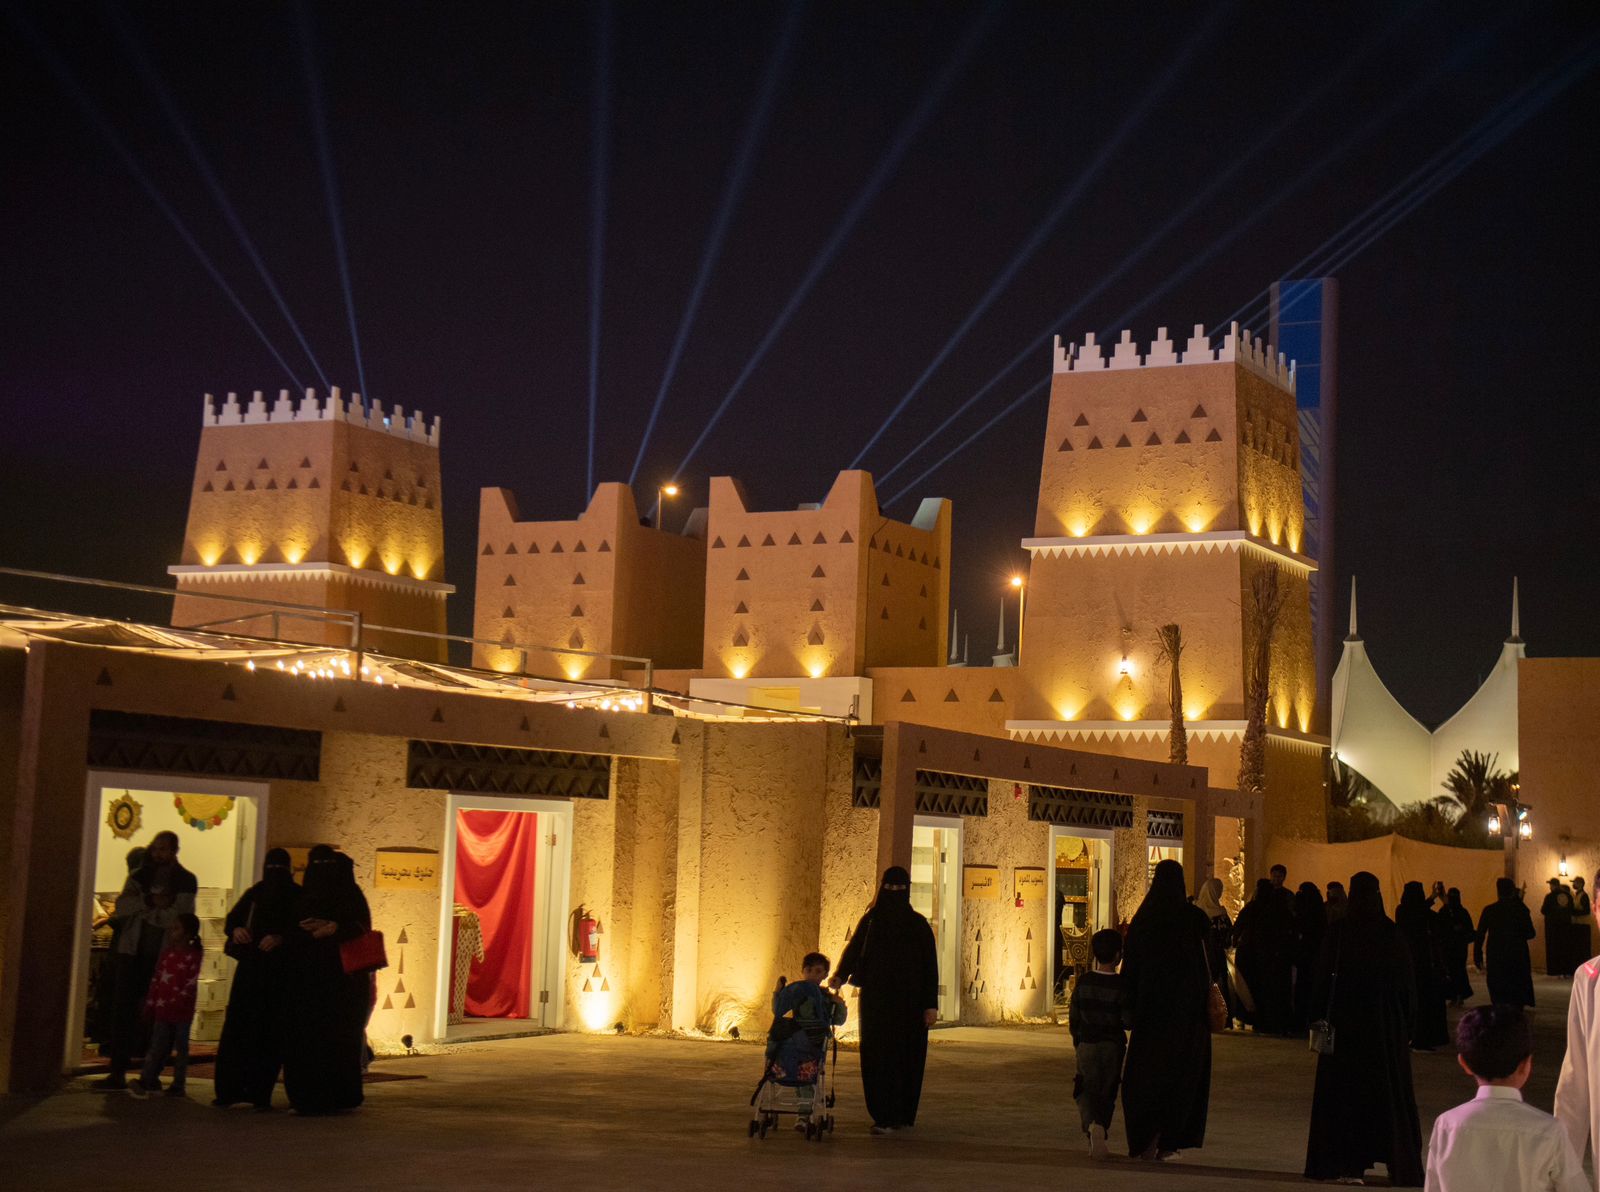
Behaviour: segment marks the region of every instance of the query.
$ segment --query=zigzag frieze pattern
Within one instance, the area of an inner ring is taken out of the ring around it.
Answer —
[[[917,770],[915,781],[916,808],[919,813],[926,814],[981,817],[988,814],[988,779],[942,772]]]
[[[610,797],[610,756],[420,740],[411,740],[408,749],[407,786],[411,788],[519,796],[604,799]]]
[[[1147,819],[1147,837],[1152,840],[1179,842],[1183,840],[1184,820],[1182,813],[1159,811],[1149,811]]]
[[[867,756],[857,756],[854,761],[853,776],[852,807],[859,809],[877,809],[881,804],[882,758]]]
[[[91,713],[87,760],[91,768],[248,779],[318,780],[320,773],[320,732],[205,720],[96,710]]]
[[[1117,829],[1128,829],[1134,827],[1134,801],[1132,796],[1101,792],[1042,786],[1029,786],[1029,818],[1033,821],[1060,825]]]

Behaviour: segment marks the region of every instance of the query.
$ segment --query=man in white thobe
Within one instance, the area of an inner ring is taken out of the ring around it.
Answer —
[[[1595,986],[1600,979],[1600,958],[1594,958],[1579,966],[1572,981],[1569,1007],[1567,1048],[1555,1095],[1555,1116],[1565,1129],[1574,1150],[1581,1159],[1592,1139],[1600,1139],[1600,1098],[1595,1097],[1595,1086],[1600,1083],[1600,1022],[1595,1019],[1600,1009]],[[1597,1146],[1597,1166],[1600,1166],[1600,1146]]]

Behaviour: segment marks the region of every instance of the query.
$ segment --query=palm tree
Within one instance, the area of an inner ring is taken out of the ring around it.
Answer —
[[[1375,789],[1366,777],[1336,756],[1330,756],[1327,787],[1330,806],[1335,809],[1346,808],[1363,804],[1370,798]]]
[[[1169,735],[1169,762],[1176,764],[1187,764],[1187,741],[1184,723],[1183,698],[1180,669],[1180,662],[1184,647],[1180,625],[1171,623],[1161,627],[1157,635],[1158,648],[1157,663],[1165,662],[1169,663],[1168,694],[1171,723]]]
[[[1490,755],[1464,749],[1442,784],[1446,793],[1433,800],[1442,809],[1450,812],[1458,826],[1468,821],[1485,819],[1493,802],[1509,802],[1510,776],[1497,769],[1498,755]]]
[[[1265,786],[1265,758],[1266,716],[1269,688],[1272,640],[1283,608],[1283,599],[1278,565],[1274,562],[1251,576],[1251,597],[1247,625],[1253,640],[1253,649],[1246,677],[1245,703],[1246,723],[1241,749],[1238,789],[1246,794],[1262,794]]]

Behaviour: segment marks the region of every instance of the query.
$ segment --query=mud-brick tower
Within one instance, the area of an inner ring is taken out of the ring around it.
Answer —
[[[1190,762],[1208,766],[1214,787],[1235,786],[1246,715],[1246,675],[1254,649],[1252,578],[1276,563],[1285,600],[1271,645],[1265,822],[1268,835],[1325,838],[1322,780],[1325,740],[1315,701],[1314,647],[1309,602],[1314,562],[1301,553],[1305,519],[1298,454],[1294,366],[1235,325],[1218,349],[1199,326],[1179,351],[1163,329],[1143,354],[1126,331],[1107,357],[1093,335],[1068,349],[1056,342],[1035,535],[1022,543],[1030,556],[1021,664],[1034,705],[1008,726],[1014,734],[1165,761],[1169,738],[1168,665],[1159,659],[1159,627],[1180,624],[1184,643],[1181,672]]]
[[[227,621],[234,632],[343,646],[350,636],[344,624],[280,614],[208,596],[224,595],[359,612],[365,624],[439,633],[445,630],[445,596],[454,589],[444,581],[439,452],[440,419],[425,425],[422,414],[364,406],[358,395],[346,402],[336,387],[323,402],[309,389],[297,407],[285,389],[270,406],[258,390],[244,407],[233,392],[219,406],[206,394],[201,436],[181,563],[170,568],[181,594],[174,604],[173,624],[186,627]],[[446,657],[442,640],[370,630],[364,634],[365,649],[437,661]]]

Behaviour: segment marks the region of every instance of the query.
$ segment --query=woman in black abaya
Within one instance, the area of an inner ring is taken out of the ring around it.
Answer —
[[[1351,878],[1346,917],[1330,926],[1319,961],[1311,1011],[1333,1025],[1333,1051],[1318,1056],[1305,1170],[1308,1179],[1359,1181],[1369,1167],[1385,1163],[1392,1186],[1423,1186],[1422,1137],[1413,1087],[1409,1047],[1415,1013],[1412,961],[1403,938],[1384,911],[1378,878],[1362,871]]]
[[[1208,1107],[1211,1064],[1211,1039],[1208,1012],[1209,987],[1212,982],[1205,951],[1211,925],[1206,913],[1187,901],[1182,864],[1170,859],[1157,864],[1151,886],[1127,933],[1122,970],[1123,987],[1133,1019],[1121,1088],[1130,1155],[1146,1159],[1164,1158],[1174,1152],[1203,1145]]]
[[[301,887],[293,881],[290,856],[285,849],[275,848],[266,853],[262,880],[246,891],[225,919],[226,951],[236,962],[216,1063],[214,1105],[221,1107],[247,1102],[262,1110],[269,1109],[281,1065],[289,989],[286,939],[295,929]]]
[[[327,845],[319,845],[310,852],[303,891],[295,915],[297,924],[291,932],[291,1005],[283,1074],[285,1091],[294,1110],[305,1115],[351,1109],[363,1103],[362,1068],[365,1024],[369,1015],[369,974],[344,972],[340,945],[369,931],[372,922],[366,899],[355,882],[351,862]]]
[[[1447,1000],[1456,1007],[1474,995],[1467,970],[1468,956],[1476,933],[1471,914],[1463,906],[1459,888],[1452,887],[1448,890],[1446,904],[1437,912],[1443,943],[1445,961],[1444,972],[1444,989]]]
[[[1496,881],[1497,899],[1481,912],[1473,948],[1475,967],[1485,972],[1490,1002],[1530,1007],[1535,1003],[1528,941],[1536,937],[1531,916],[1512,880],[1503,876]]]
[[[858,924],[843,953],[831,983],[836,990],[847,981],[859,987],[860,1061],[865,1101],[876,1135],[914,1126],[926,1062],[927,1032],[937,1019],[938,975],[934,935],[926,919],[910,907],[910,879],[906,869],[896,866],[885,871],[876,900]]]
[[[1255,1003],[1251,1021],[1257,1033],[1288,1034],[1293,1024],[1293,994],[1294,922],[1289,902],[1266,878],[1258,880],[1253,899],[1243,907],[1235,924],[1236,962]]]
[[[1446,1045],[1450,1040],[1445,1004],[1446,1000],[1440,957],[1439,919],[1430,909],[1420,880],[1405,883],[1395,917],[1395,924],[1409,951],[1416,994],[1416,1012],[1411,1046],[1419,1050],[1428,1051]]]

